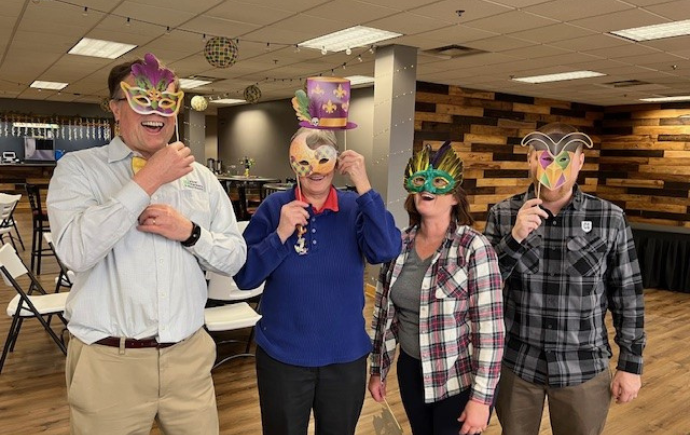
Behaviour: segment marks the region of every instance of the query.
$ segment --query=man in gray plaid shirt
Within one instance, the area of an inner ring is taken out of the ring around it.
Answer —
[[[489,212],[485,233],[497,252],[504,283],[504,305],[507,337],[497,402],[497,414],[505,435],[536,435],[539,430],[545,399],[548,395],[553,434],[583,435],[600,434],[604,428],[611,398],[625,404],[636,397],[641,386],[642,352],[645,345],[643,288],[631,230],[622,209],[611,203],[582,192],[575,182],[584,162],[583,145],[592,146],[591,138],[568,125],[555,123],[546,125],[525,137],[523,145],[529,146],[528,160],[533,183],[527,191],[496,204]],[[609,373],[609,360],[612,354],[604,319],[607,311],[611,311],[620,353],[615,376]]]

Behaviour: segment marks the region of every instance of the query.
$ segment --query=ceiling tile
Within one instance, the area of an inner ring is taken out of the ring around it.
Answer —
[[[642,9],[633,9],[615,13],[571,21],[571,24],[598,32],[606,32],[631,28],[650,25],[663,23],[669,21]]]
[[[651,12],[665,17],[673,21],[678,21],[688,19],[690,18],[690,3],[686,0],[678,0],[666,3],[647,6],[646,9]]]
[[[476,20],[466,24],[467,26],[478,29],[493,32],[504,34],[533,29],[556,24],[556,20],[535,16],[535,15],[519,11],[514,11],[499,15],[499,16]]]
[[[465,0],[461,2],[454,0],[442,0],[429,5],[410,10],[413,14],[445,21],[450,23],[461,24],[468,23],[475,20],[497,15],[514,10],[513,7],[506,6],[480,0]],[[456,12],[457,10],[465,10],[459,18]]]
[[[597,34],[588,36],[576,38],[555,42],[551,45],[562,48],[574,51],[583,51],[595,49],[601,49],[609,47],[631,46],[635,44],[634,42],[606,34]]]
[[[542,27],[538,27],[533,29],[511,33],[510,36],[521,39],[532,41],[538,43],[552,43],[558,41],[568,40],[595,34],[595,32],[563,23]]]
[[[390,31],[401,33],[405,35],[424,34],[422,33],[447,27],[456,24],[449,20],[440,20],[419,15],[405,12],[386,18],[372,21],[367,23],[368,26]]]
[[[579,0],[575,1],[569,0],[557,0],[546,3],[543,3],[522,9],[526,12],[533,13],[540,16],[550,18],[561,21],[570,21],[583,18],[608,14],[634,8],[634,6],[620,1],[604,0]]]

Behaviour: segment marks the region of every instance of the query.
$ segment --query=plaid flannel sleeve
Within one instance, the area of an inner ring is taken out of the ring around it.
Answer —
[[[646,336],[644,330],[644,307],[643,288],[640,269],[631,230],[624,217],[616,238],[615,245],[611,251],[608,259],[609,263],[607,285],[609,308],[612,314],[614,327],[616,331],[614,340],[620,348],[620,353],[617,368],[622,371],[638,374],[642,374],[643,364],[642,354],[646,343]]]
[[[380,271],[376,289],[374,310],[372,320],[373,342],[373,348],[370,357],[370,374],[382,376],[384,379],[391,360],[391,355],[394,355],[397,344],[397,339],[395,336],[394,331],[385,329],[388,318],[388,314],[383,304],[383,296],[387,286],[387,275],[394,262],[384,264]],[[381,366],[383,361],[386,367]]]
[[[487,238],[495,250],[497,255],[502,279],[508,279],[518,261],[525,251],[525,246],[516,241],[511,233],[512,227],[510,208],[497,205],[490,209],[484,233]]]
[[[471,396],[476,401],[486,404],[492,404],[499,377],[505,337],[505,331],[502,300],[502,282],[496,254],[489,241],[480,234],[473,242],[469,261],[468,276],[470,300],[469,305],[469,314],[472,327],[471,341],[473,346],[472,357],[473,382]]]

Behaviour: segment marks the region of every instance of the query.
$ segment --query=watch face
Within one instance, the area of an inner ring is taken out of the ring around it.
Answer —
[[[194,246],[200,237],[201,231],[201,229],[196,223],[192,222],[193,228],[192,227],[192,232],[189,238],[181,242],[182,245],[186,247],[190,247]]]

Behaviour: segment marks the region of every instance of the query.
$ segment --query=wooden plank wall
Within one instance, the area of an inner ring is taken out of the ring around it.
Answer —
[[[494,204],[514,194],[525,191],[529,183],[525,148],[520,145],[522,138],[528,133],[545,124],[552,122],[562,122],[570,124],[591,135],[595,144],[594,149],[586,151],[586,160],[578,182],[585,192],[597,192],[600,143],[598,133],[604,113],[603,108],[576,103],[475,90],[452,86],[418,82],[416,98],[414,148],[416,152],[425,144],[430,144],[435,150],[448,139],[465,164],[463,188],[468,192],[472,214],[477,222],[476,228],[483,230],[489,208]]]
[[[617,204],[625,209],[630,221],[676,226],[690,227],[690,102],[650,105],[610,107],[605,109],[605,115],[602,125],[602,140],[599,183],[596,194]]]

